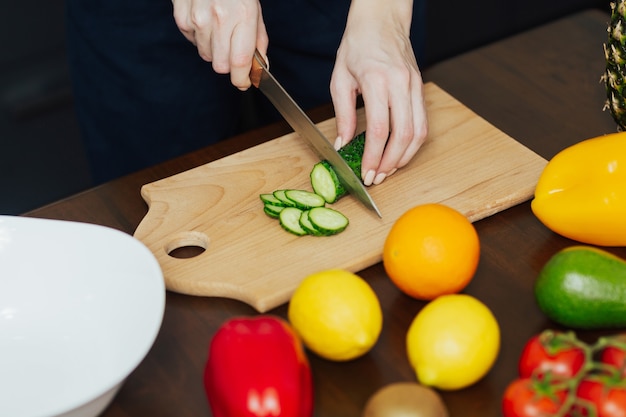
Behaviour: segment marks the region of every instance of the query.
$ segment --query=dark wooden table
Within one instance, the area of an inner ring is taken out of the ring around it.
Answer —
[[[446,61],[424,71],[425,80],[435,82],[491,123],[548,159],[565,147],[590,137],[615,131],[615,126],[609,114],[603,111],[604,93],[600,78],[604,66],[602,45],[606,38],[607,15],[596,10],[575,15]],[[507,384],[516,377],[516,365],[523,345],[530,336],[548,328],[557,328],[536,307],[532,291],[534,281],[541,266],[558,250],[574,243],[547,230],[532,214],[528,202],[475,223],[482,243],[481,261],[476,276],[465,291],[477,297],[490,307],[500,323],[502,334],[501,353],[491,372],[477,384],[459,391],[441,393],[452,416],[499,417],[501,396]],[[210,412],[204,395],[201,377],[209,342],[216,328],[225,320],[235,315],[256,314],[249,306],[233,300],[186,296],[168,292],[163,326],[154,345],[145,359],[131,375],[104,416],[110,417],[135,416],[209,416]],[[358,273],[370,283],[380,298],[384,311],[384,328],[376,347],[364,357],[347,363],[328,362],[310,354],[315,386],[315,415],[321,417],[359,417],[367,398],[380,386],[397,381],[415,381],[407,360],[404,345],[406,331],[412,319],[424,304],[401,294],[389,281],[380,263]],[[88,222],[109,226],[132,234],[148,209],[138,192],[142,185],[206,163],[289,132],[286,123],[279,123],[232,139],[98,187],[26,214],[30,216]],[[311,113],[316,122],[332,117],[332,108],[326,107]],[[593,340],[598,334],[580,331],[582,339]],[[286,317],[284,305],[268,312]],[[618,255],[626,258],[626,248],[610,249]]]

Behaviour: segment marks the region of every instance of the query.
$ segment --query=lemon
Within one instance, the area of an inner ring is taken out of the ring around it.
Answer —
[[[491,369],[498,355],[500,346],[500,331],[498,323],[489,308],[474,297],[464,294],[452,294],[439,297],[429,303],[416,315],[407,332],[407,351],[410,364],[414,369],[420,383],[444,390],[454,390],[466,387],[478,381]]]
[[[378,298],[370,286],[360,277],[350,272],[339,269],[320,271],[308,276],[297,287],[290,301],[288,309],[288,319],[301,338],[306,347],[321,357],[335,361],[347,361],[365,354],[375,345],[382,329],[382,312]]]

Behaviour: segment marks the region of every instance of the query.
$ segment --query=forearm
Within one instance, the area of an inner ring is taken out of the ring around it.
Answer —
[[[352,0],[347,22],[347,27],[351,25],[362,23],[381,22],[393,22],[401,27],[407,36],[409,35],[413,12],[413,0]]]

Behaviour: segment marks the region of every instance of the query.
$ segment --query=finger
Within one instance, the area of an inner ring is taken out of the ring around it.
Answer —
[[[256,23],[253,28],[243,24],[239,24],[235,28],[233,32],[230,61],[230,78],[233,85],[241,90],[247,90],[251,85],[250,76],[250,72],[256,44]]]
[[[188,0],[175,0],[177,1],[172,1],[173,5],[173,16],[176,24],[179,30],[183,35],[186,39],[195,45],[195,31],[191,22],[189,10],[190,6]]]
[[[332,100],[335,114],[337,131],[337,136],[334,140],[333,146],[338,149],[347,144],[355,135],[357,121],[356,108],[357,85],[351,75],[345,69],[337,68],[332,72],[330,87]]]
[[[391,96],[391,104],[390,113],[391,123],[391,129],[385,150],[378,167],[374,184],[380,184],[385,178],[391,172],[398,168],[399,161],[403,157],[413,138],[413,129],[412,104],[409,98],[409,94],[400,93],[400,98],[396,92],[396,96]]]
[[[231,83],[241,90],[247,90],[251,85],[250,72],[257,42],[260,8],[257,2],[253,2],[249,6],[242,8],[240,19],[233,29],[231,40],[230,71]]]
[[[193,43],[196,45],[199,54],[202,59],[208,62],[214,62],[215,58],[213,45],[214,37],[212,26],[213,22],[212,12],[210,8],[206,7],[200,7],[195,3],[190,12],[191,25],[194,29],[194,39]]]
[[[211,36],[206,44],[202,44],[198,43],[199,52],[202,46],[204,48],[209,49],[212,56],[212,66],[215,72],[221,74],[228,74],[231,70],[230,60],[231,52],[231,39],[233,27],[229,23],[223,22],[214,22],[215,26],[211,32]],[[198,33],[195,38],[198,39]]]
[[[413,88],[412,102],[413,116],[413,125],[414,135],[412,140],[406,150],[404,155],[400,159],[398,163],[398,168],[402,167],[409,163],[411,160],[417,153],[426,140],[428,132],[428,122],[425,104],[422,91],[423,91],[423,85],[420,79]]]
[[[385,147],[389,133],[390,123],[387,91],[382,83],[376,83],[363,89],[363,99],[365,107],[366,119],[366,140],[362,163],[362,171],[361,175],[365,185],[369,185],[373,184],[378,174],[378,169]]]
[[[269,41],[269,39],[264,21],[262,12],[262,8],[260,4],[258,4],[258,16],[257,27],[256,44],[256,48],[261,54],[264,58],[269,68],[269,62],[266,57]]]
[[[411,83],[409,70],[404,74],[396,74],[390,84],[390,95],[389,100],[391,129],[383,155],[378,166],[374,184],[380,184],[388,175],[399,167],[399,163],[410,146],[414,136],[412,92],[410,87]]]

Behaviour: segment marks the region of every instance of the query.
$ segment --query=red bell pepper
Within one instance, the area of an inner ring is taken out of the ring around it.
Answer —
[[[254,317],[230,319],[224,323],[212,338],[209,349],[209,354],[204,373],[204,386],[213,417],[311,417],[313,409],[313,387],[310,366],[300,340],[290,325],[280,318],[268,315],[262,315]]]

